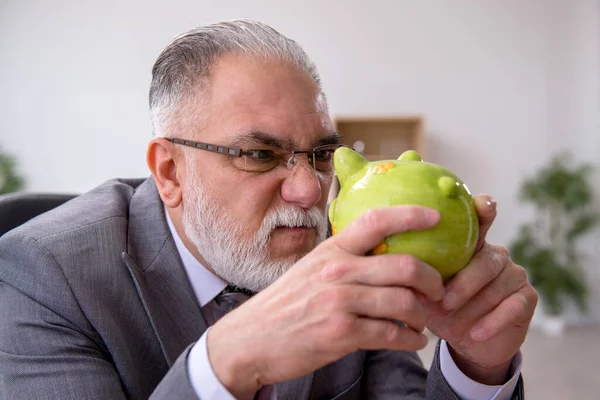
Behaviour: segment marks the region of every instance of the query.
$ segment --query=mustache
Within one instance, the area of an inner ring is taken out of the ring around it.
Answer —
[[[268,213],[268,214],[264,219],[262,224],[261,231],[266,232],[270,232],[276,228],[281,227],[296,227],[319,228],[323,226],[327,222],[325,213],[316,207],[305,210],[296,208],[280,207]]]

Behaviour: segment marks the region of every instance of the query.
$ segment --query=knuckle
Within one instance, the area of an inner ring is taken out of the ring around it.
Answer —
[[[515,270],[514,274],[515,278],[516,279],[520,282],[527,282],[528,280],[528,276],[526,270],[522,267],[515,264],[513,264]]]
[[[411,282],[417,280],[419,273],[419,265],[417,260],[414,256],[407,254],[400,254],[399,257],[399,268],[403,275],[404,280]]]
[[[508,263],[510,256],[508,251],[506,247],[500,246],[493,246],[492,250],[494,258],[500,268]]]
[[[404,315],[413,311],[417,308],[417,299],[411,291],[401,288],[396,289],[395,298],[397,306],[400,310],[404,310]]]
[[[334,286],[324,289],[316,299],[316,307],[322,307],[324,306],[331,310],[344,310],[349,302],[350,298],[350,294],[349,290],[343,287]]]
[[[494,246],[494,247],[498,254],[506,259],[510,258],[510,253],[507,247],[503,246]]]
[[[515,286],[510,280],[506,279],[499,279],[499,284],[497,285],[497,289],[493,291],[495,295],[494,297],[497,302],[507,297],[513,293],[518,289],[518,286]]]
[[[404,225],[407,227],[411,227],[415,225],[417,219],[414,213],[415,212],[409,212],[404,216],[403,221]]]
[[[418,207],[411,207],[407,209],[407,211],[404,216],[404,222],[407,227],[412,227],[416,225],[424,218],[425,214],[422,208]]]
[[[531,301],[533,306],[532,308],[532,312],[536,307],[538,303],[539,299],[539,296],[537,292],[538,291],[532,290]]]
[[[396,323],[389,321],[386,325],[385,329],[384,336],[386,343],[391,344],[395,343],[398,341],[400,334],[400,328]]]
[[[381,312],[385,309],[388,304],[389,300],[390,299],[385,296],[385,292],[383,292],[379,290],[380,291],[374,291],[368,299],[368,302],[373,309],[373,311],[377,313]]]
[[[490,256],[485,258],[484,267],[483,265],[485,271],[487,275],[494,276],[498,275],[503,268],[506,262],[506,258],[501,255],[494,247],[490,251]]]
[[[528,309],[529,309],[531,304],[529,295],[523,292],[520,298],[518,309],[519,310],[521,314],[526,313]]]
[[[337,313],[332,315],[327,326],[326,335],[328,340],[333,343],[345,340],[349,336],[353,334],[354,326],[354,319],[348,314]]]
[[[486,259],[482,266],[483,272],[488,276],[495,276],[496,274],[497,268],[497,264],[493,257],[491,257]]]
[[[326,264],[323,268],[318,276],[325,281],[338,280],[344,277],[349,274],[352,269],[352,265],[346,260],[335,260]]]
[[[525,315],[527,312],[529,302],[525,294],[520,293],[517,297],[515,301],[511,302],[508,307],[510,316],[514,319],[520,319],[520,317]]]
[[[379,220],[379,214],[380,214],[379,210],[375,209],[370,209],[368,210],[362,214],[361,218],[361,222],[364,227],[365,228],[369,230],[373,230],[377,229]]]
[[[506,305],[506,308],[507,314],[510,320],[513,320],[520,319],[519,316],[522,312],[523,309],[521,305],[521,301],[512,301]]]
[[[532,310],[536,308],[539,298],[538,292],[530,285],[528,285],[524,295],[528,303],[532,305]]]

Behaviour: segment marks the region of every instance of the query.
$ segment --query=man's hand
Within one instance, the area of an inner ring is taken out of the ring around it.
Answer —
[[[474,257],[468,266],[453,277],[446,287],[446,292],[443,302],[439,303],[425,299],[422,300],[429,315],[427,326],[435,335],[447,341],[452,357],[459,368],[469,377],[481,383],[493,385],[505,383],[512,359],[523,343],[538,299],[537,293],[529,283],[524,269],[512,262],[506,249],[486,243],[485,237],[496,216],[496,204],[489,196],[481,195],[474,199],[480,222],[480,234]]]
[[[394,255],[364,256],[391,233],[427,229],[439,223],[439,214],[435,211],[417,206],[399,206],[368,211],[340,233],[324,242],[303,258],[276,282],[218,321],[210,330],[207,337],[208,356],[215,373],[227,389],[237,398],[250,399],[261,386],[292,379],[302,376],[359,349],[419,350],[427,344],[427,338],[422,334],[426,321],[426,313],[417,295],[432,302],[441,302],[444,291],[441,275],[431,267],[409,255]],[[408,327],[401,326],[391,320],[402,320]]]

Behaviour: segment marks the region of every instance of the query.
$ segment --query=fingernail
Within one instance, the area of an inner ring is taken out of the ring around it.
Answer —
[[[425,212],[425,216],[427,220],[431,222],[435,222],[439,220],[440,216],[439,212],[433,209],[426,209]]]
[[[486,204],[490,207],[491,207],[495,209],[497,206],[497,201],[493,198],[489,198],[491,199],[486,202]]]
[[[483,328],[476,326],[471,330],[471,334],[470,335],[472,339],[476,341],[480,341],[484,340],[486,336],[485,331]]]
[[[443,308],[449,311],[452,310],[455,306],[456,305],[457,297],[455,293],[453,292],[448,292],[445,296],[444,300],[443,301]]]

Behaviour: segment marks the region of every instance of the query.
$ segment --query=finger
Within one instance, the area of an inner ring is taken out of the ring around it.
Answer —
[[[533,315],[535,307],[537,303],[537,293],[530,285],[526,285],[523,289],[515,293],[506,299],[492,312],[481,319],[473,328],[470,333],[471,339],[478,341],[485,341],[512,327],[520,328],[526,330]]]
[[[442,305],[445,310],[450,311],[459,308],[470,299],[485,286],[497,277],[510,261],[508,250],[502,247],[486,244],[473,258],[467,267],[457,273],[446,286],[446,292]]]
[[[497,202],[489,195],[482,194],[477,196],[473,199],[478,216],[479,222],[479,235],[477,244],[475,250],[477,253],[484,245],[487,233],[494,221],[497,214]]]
[[[368,210],[350,224],[341,232],[330,239],[343,250],[349,253],[357,255],[364,255],[378,245],[383,239],[391,234],[413,230],[424,230],[434,226],[440,221],[440,214],[435,210],[421,206],[411,205],[402,205],[400,206],[386,207]]]
[[[428,338],[423,334],[402,326],[393,321],[364,318],[357,318],[355,322],[355,331],[357,334],[356,341],[357,345],[354,347],[358,350],[372,350],[385,349],[405,351],[415,351],[423,349],[428,344]]]
[[[451,314],[449,329],[454,332],[459,332],[463,334],[479,320],[491,312],[506,299],[523,288],[524,286],[528,284],[525,270],[521,267],[514,264],[511,264],[503,270],[500,275],[480,291],[469,301],[462,307]]]
[[[416,297],[414,293],[409,289],[397,287],[371,287],[354,285],[347,288],[351,292],[352,299],[347,302],[350,312],[359,316],[373,318],[395,320],[401,321],[414,330],[420,332],[424,330],[426,319],[426,315],[423,307]]]
[[[444,286],[440,273],[432,267],[415,257],[405,254],[383,254],[378,256],[349,258],[331,263],[324,267],[319,276],[324,281],[338,280],[343,283],[355,283],[372,286],[400,286],[412,288],[422,293],[434,301],[441,301],[444,291]]]

